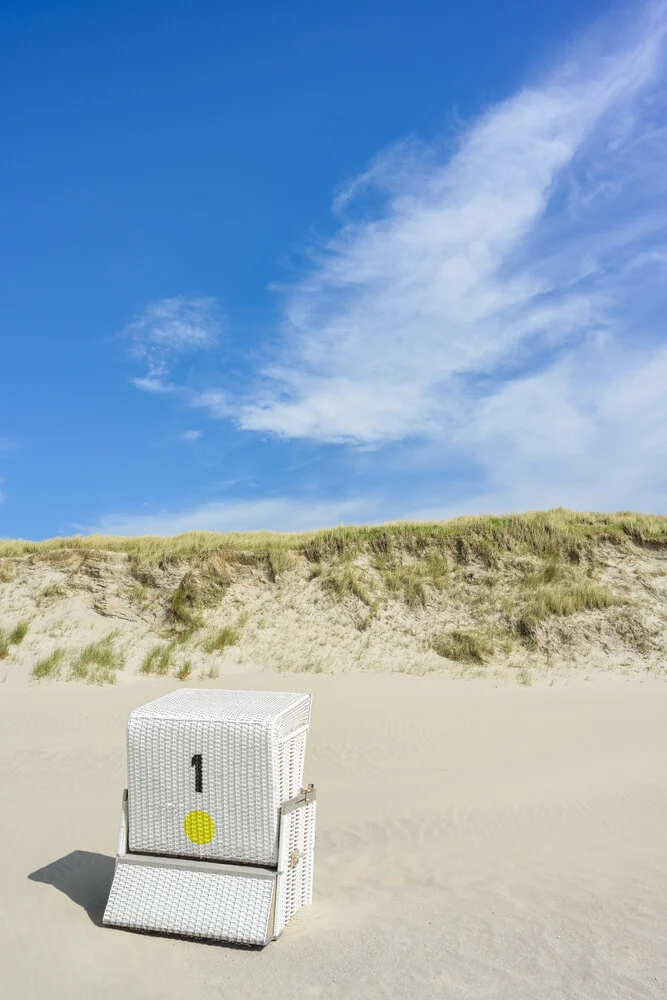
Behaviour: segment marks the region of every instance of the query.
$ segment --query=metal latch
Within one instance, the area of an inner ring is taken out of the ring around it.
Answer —
[[[305,789],[301,788],[296,796],[284,802],[281,807],[281,815],[284,816],[297,809],[301,808],[315,801],[316,797],[316,790],[314,784],[309,784]]]

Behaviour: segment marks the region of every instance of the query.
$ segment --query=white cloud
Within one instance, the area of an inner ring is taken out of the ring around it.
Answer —
[[[451,517],[462,513],[507,512],[563,506],[607,511],[642,508],[646,511],[664,512],[667,501],[667,466],[662,458],[667,452],[667,345],[638,360],[637,355],[615,353],[599,368],[596,353],[569,355],[543,373],[509,383],[485,402],[458,431],[458,446],[483,460],[487,481],[485,490],[456,504],[431,505],[405,510],[406,517],[429,520]]]
[[[236,411],[228,395],[217,389],[210,389],[189,394],[189,402],[192,407],[206,410],[213,416],[217,418],[227,418],[232,416]]]
[[[201,530],[225,532],[266,530],[279,531],[304,531],[362,519],[374,510],[373,500],[366,498],[331,502],[309,499],[283,497],[236,501],[228,503],[215,502],[204,504],[190,510],[131,516],[121,515],[110,515],[101,519],[97,525],[85,529],[85,533],[97,533],[126,536],[143,535],[169,535]]]
[[[563,505],[604,509],[665,509],[667,495],[663,458],[667,451],[667,334],[663,321],[667,303],[667,92],[665,87],[667,4],[660,0],[621,20],[609,18],[571,50],[549,74],[488,111],[463,129],[453,150],[406,139],[381,154],[337,195],[333,208],[341,223],[333,239],[314,253],[311,273],[284,289],[284,313],[278,349],[243,403],[237,386],[196,392],[174,388],[158,355],[141,387],[155,392],[181,391],[189,404],[248,431],[374,449],[401,442],[406,468],[414,446],[429,453],[432,469],[456,481],[461,456],[479,472],[467,496],[450,506],[386,503],[381,516],[449,516],[465,510],[510,510]],[[369,476],[385,459],[367,457]]]
[[[217,343],[222,327],[219,303],[215,298],[175,296],[150,304],[143,313],[126,326],[119,336],[130,338],[132,355],[148,365],[148,374],[144,377],[133,379],[134,384],[142,390],[154,392],[178,391],[178,387],[170,385],[167,380],[171,363],[181,354],[212,347]]]
[[[492,108],[464,131],[452,156],[413,141],[399,142],[336,196],[335,213],[349,213],[368,191],[385,199],[380,213],[345,223],[318,255],[312,273],[287,289],[281,346],[253,398],[237,411],[240,427],[283,437],[377,447],[409,438],[431,440],[434,455],[461,453],[480,466],[487,484],[470,501],[471,509],[511,509],[566,503],[604,508],[641,505],[658,509],[667,502],[667,486],[660,458],[667,452],[667,395],[664,391],[667,217],[667,118],[664,78],[667,7],[663,2],[651,5],[634,22],[608,23],[586,38],[546,79]],[[213,415],[228,417],[232,404],[225,402]]]
[[[174,394],[182,392],[182,388],[178,386],[165,382],[164,378],[169,374],[165,365],[153,367],[149,375],[142,377],[136,377],[132,379],[132,384],[137,388],[143,391],[159,394]]]
[[[345,225],[325,248],[314,271],[287,292],[282,353],[265,373],[264,393],[241,411],[241,426],[287,437],[358,443],[381,443],[415,435],[442,437],[458,426],[466,379],[472,374],[497,374],[501,366],[523,364],[523,354],[577,346],[601,330],[613,330],[614,284],[626,250],[666,223],[665,209],[658,203],[635,205],[643,179],[655,184],[658,175],[646,148],[644,130],[655,108],[641,105],[648,95],[654,99],[667,23],[663,4],[652,8],[632,31],[625,25],[622,48],[595,53],[590,39],[541,85],[528,88],[486,114],[465,131],[454,155],[443,163],[434,150],[403,142],[381,156],[335,200],[339,212],[370,188],[387,195],[382,216]],[[665,135],[654,129],[653,142],[664,169]]]
[[[181,440],[188,441],[195,441],[201,438],[202,434],[201,430],[195,429],[191,430],[187,430],[183,432],[179,436]]]

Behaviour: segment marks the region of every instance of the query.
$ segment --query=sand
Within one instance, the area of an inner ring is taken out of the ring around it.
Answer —
[[[135,934],[101,927],[101,917],[112,874],[120,799],[125,782],[124,726],[130,708],[179,686],[175,679],[137,679],[111,687],[51,683],[0,685],[0,788],[3,814],[0,829],[0,994],[7,1000],[99,998],[387,998],[536,998],[540,1000],[658,998],[667,996],[667,685],[661,680],[613,675],[528,687],[428,676],[352,672],[318,677],[247,670],[219,677],[214,686],[312,690],[314,707],[306,776],[319,787],[315,903],[295,916],[280,940],[259,951]]]

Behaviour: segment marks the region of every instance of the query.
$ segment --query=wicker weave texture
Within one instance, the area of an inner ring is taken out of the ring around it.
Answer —
[[[310,695],[300,693],[284,692],[222,690],[205,690],[182,688],[170,694],[163,696],[134,710],[132,716],[225,721],[235,720],[249,722],[269,722],[277,724],[279,735],[286,735],[309,724]]]
[[[283,816],[280,840],[279,872],[277,890],[274,937],[277,937],[291,917],[303,906],[312,902],[313,884],[316,802],[312,802]]]
[[[128,778],[129,848],[132,852],[174,855],[269,865],[277,864],[279,809],[282,802],[296,793],[302,784],[306,733],[310,712],[310,695],[280,692],[195,691],[183,689],[133,711],[128,722]],[[193,843],[186,834],[185,818],[193,812],[204,812],[214,821],[215,835],[206,843]],[[191,765],[196,755],[201,759],[201,791],[197,787],[196,775]]]
[[[105,925],[261,946],[267,941],[275,880],[265,878],[181,870],[173,868],[124,863],[119,860],[103,920]]]

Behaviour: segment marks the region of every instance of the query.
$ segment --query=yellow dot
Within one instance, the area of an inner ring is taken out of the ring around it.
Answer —
[[[196,810],[191,812],[185,817],[184,824],[184,829],[187,837],[193,842],[201,845],[209,843],[215,837],[215,824],[213,819],[207,812]]]

